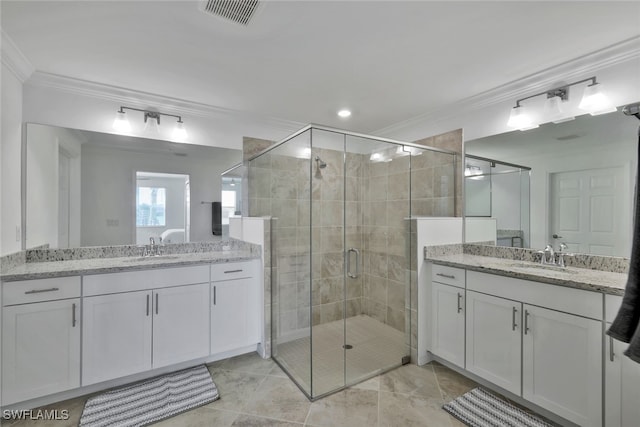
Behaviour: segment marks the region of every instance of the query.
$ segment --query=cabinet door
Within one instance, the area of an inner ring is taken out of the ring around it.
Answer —
[[[2,404],[5,405],[79,387],[80,383],[80,299],[72,299],[4,307],[2,319],[3,346],[2,351]]]
[[[160,367],[208,356],[210,335],[209,330],[210,321],[209,298],[209,283],[160,289],[153,291],[153,368]]]
[[[605,336],[605,427],[623,427],[636,425],[640,419],[640,407],[638,401],[640,394],[640,365],[631,360],[623,354],[629,345]]]
[[[88,385],[145,371],[151,369],[152,320],[151,291],[139,291],[99,296],[87,297],[83,299],[83,344],[82,385]]]
[[[521,303],[468,290],[466,305],[466,369],[471,372],[517,395],[521,394]]]
[[[432,345],[431,352],[436,355],[456,365],[464,368],[465,326],[465,302],[465,289],[433,282],[432,285]]]
[[[523,397],[532,402],[584,427],[601,426],[602,419],[602,322],[525,304],[523,318]]]
[[[258,292],[255,278],[246,278],[234,280],[217,282],[212,285],[211,337],[211,354],[219,353],[259,343],[260,338],[260,328],[259,324],[260,312]]]

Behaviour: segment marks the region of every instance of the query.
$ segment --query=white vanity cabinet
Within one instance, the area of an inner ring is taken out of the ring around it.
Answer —
[[[466,369],[475,374],[515,394],[519,395],[521,391],[521,363],[522,349],[521,326],[522,306],[520,302],[468,290],[466,306]]]
[[[623,354],[629,344],[615,340],[605,334],[605,427],[623,427],[637,425],[640,419],[640,365]],[[610,327],[616,315],[622,301],[621,296],[605,295],[606,329]]]
[[[431,323],[432,327],[431,342],[431,352],[436,355],[464,369],[465,363],[465,297],[464,280],[465,274],[464,270],[444,266],[434,265],[432,269],[431,302]]]
[[[209,352],[209,265],[194,266],[107,274],[84,277],[83,315],[84,319],[83,337],[82,386],[93,384],[177,363],[208,356]]]
[[[257,344],[260,340],[260,334],[261,302],[259,288],[260,281],[255,277],[258,273],[255,260],[241,263],[212,265],[211,276],[211,353],[216,354]]]
[[[581,426],[600,426],[602,421],[602,340],[601,336],[602,322],[562,312],[525,304],[523,318],[523,386],[522,397]]]
[[[80,387],[80,276],[60,278],[3,283],[2,344],[2,404],[6,405]]]
[[[151,369],[152,363],[151,346],[152,342],[151,291],[139,291],[86,297],[83,300],[83,344],[82,385],[88,385],[145,371]]]
[[[454,318],[446,319],[442,313],[448,313],[461,289],[436,282],[438,266],[434,265],[432,279],[433,312],[432,353],[461,367],[459,355],[451,351],[443,351],[439,342],[449,343],[452,338],[461,334],[466,340],[466,370],[504,389],[583,427],[602,426],[602,330],[603,294],[473,271],[466,271],[466,331],[458,331]],[[444,326],[436,326],[435,322],[450,321],[450,331]],[[436,307],[444,303],[444,308]]]
[[[153,295],[153,350],[152,367],[156,368],[208,356],[210,347],[209,318],[209,282],[195,285],[173,287],[154,290]]]

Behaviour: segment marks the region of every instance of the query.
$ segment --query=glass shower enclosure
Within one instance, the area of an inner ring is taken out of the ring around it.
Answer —
[[[412,247],[411,218],[417,216],[453,216],[455,211],[455,182],[456,154],[445,150],[387,140],[311,124],[248,161],[248,216],[270,216],[271,266],[271,354],[274,359],[312,401],[410,361],[412,344],[415,339],[415,293],[416,287],[415,266],[418,256],[414,235]]]

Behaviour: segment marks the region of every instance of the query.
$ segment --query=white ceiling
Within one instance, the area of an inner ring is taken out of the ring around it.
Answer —
[[[437,109],[624,40],[640,35],[640,2],[590,1],[544,2],[500,1],[265,1],[258,15],[245,28],[202,13],[194,1],[1,1],[1,26],[37,70],[254,114],[305,123],[320,123],[368,133]],[[354,116],[346,121],[335,116],[337,109],[351,108]]]

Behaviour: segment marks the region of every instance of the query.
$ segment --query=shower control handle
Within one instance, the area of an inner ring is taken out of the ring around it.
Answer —
[[[347,276],[354,279],[359,277],[360,273],[360,252],[358,249],[354,248],[349,248],[347,252]],[[356,269],[355,274],[351,272],[351,252],[355,253],[356,257]]]

